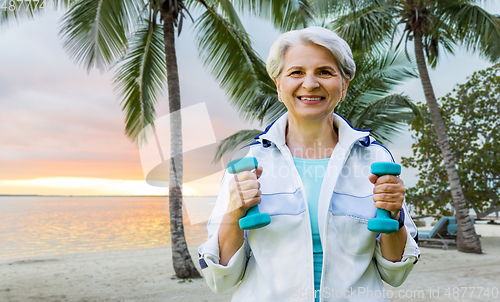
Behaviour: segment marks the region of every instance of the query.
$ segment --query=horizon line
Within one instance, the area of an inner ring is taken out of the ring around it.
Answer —
[[[30,196],[37,197],[169,197],[169,195],[50,195],[30,194],[0,194],[0,197],[26,197]],[[215,195],[184,195],[181,197],[218,197]]]

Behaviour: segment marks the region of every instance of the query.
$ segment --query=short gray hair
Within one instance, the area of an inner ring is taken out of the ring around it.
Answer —
[[[334,32],[322,27],[313,26],[299,30],[295,30],[284,33],[275,41],[271,47],[269,55],[266,64],[266,68],[268,73],[272,79],[279,77],[282,73],[284,61],[283,60],[286,52],[290,47],[295,45],[312,43],[327,48],[333,55],[337,61],[343,78],[350,80],[354,78],[356,68],[350,48],[346,41],[341,38]]]

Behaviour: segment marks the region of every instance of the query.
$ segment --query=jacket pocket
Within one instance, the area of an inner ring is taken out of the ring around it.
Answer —
[[[356,255],[370,253],[375,249],[376,233],[371,232],[367,228],[367,220],[358,218],[350,217],[344,217],[343,244],[345,249],[351,253]]]
[[[305,203],[302,197],[301,189],[297,189],[293,192],[287,193],[279,193],[269,194],[263,191],[261,197],[262,201],[259,205],[260,212],[267,213],[272,216],[277,215],[297,215],[306,212]]]

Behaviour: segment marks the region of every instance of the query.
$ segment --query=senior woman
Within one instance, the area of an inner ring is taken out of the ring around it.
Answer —
[[[416,244],[417,232],[404,203],[405,188],[401,179],[394,176],[376,176],[369,173],[371,163],[379,161],[394,161],[389,151],[369,136],[369,130],[354,129],[346,119],[334,113],[335,107],[344,100],[349,84],[355,73],[355,65],[350,48],[345,41],[329,30],[317,26],[282,34],[271,48],[267,64],[267,71],[276,84],[279,99],[289,111],[269,125],[257,138],[257,142],[243,149],[249,155],[257,158],[260,166],[252,172],[248,171],[239,173],[236,178],[225,172],[216,205],[208,225],[209,239],[199,248],[200,264],[208,285],[214,292],[219,293],[237,285],[232,300],[237,301],[387,301],[391,294],[385,291],[382,280],[393,286],[401,286],[419,257],[419,250]],[[399,230],[391,234],[376,234],[367,230],[367,220],[376,216],[376,208],[387,209],[400,224]],[[249,208],[258,204],[260,211],[271,214],[271,223],[263,228],[246,231],[240,230],[238,222]]]

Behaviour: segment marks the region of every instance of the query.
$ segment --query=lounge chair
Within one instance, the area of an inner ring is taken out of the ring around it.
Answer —
[[[418,232],[419,246],[430,247],[442,247],[443,249],[447,249],[451,246],[456,245],[456,234],[458,228],[456,222],[456,218],[451,216],[444,216],[439,220],[432,230],[423,230]],[[471,218],[473,224],[475,223],[474,218]]]
[[[423,230],[418,232],[419,246],[428,247],[441,247],[444,249],[448,249],[452,245],[456,245],[456,230],[454,234],[449,234],[448,229],[449,225],[453,230],[453,224],[456,227],[455,217],[443,216],[439,220],[432,230]],[[452,221],[450,224],[450,219]]]

